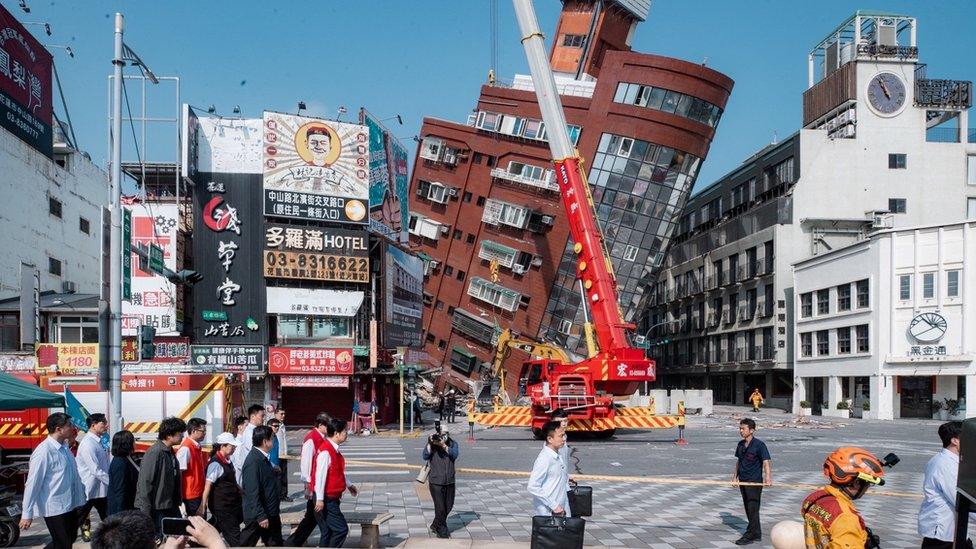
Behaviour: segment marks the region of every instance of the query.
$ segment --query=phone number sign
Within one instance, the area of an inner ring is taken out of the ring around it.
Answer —
[[[299,252],[284,252],[266,251],[264,257],[264,271],[266,277],[273,278],[305,279],[342,282],[369,282],[369,258],[361,258]]]
[[[306,374],[329,375],[352,375],[354,370],[353,348],[298,348],[270,347],[269,352],[269,374]]]

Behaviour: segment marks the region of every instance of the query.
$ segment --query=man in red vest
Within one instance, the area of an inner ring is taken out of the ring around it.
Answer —
[[[318,515],[321,534],[320,547],[341,547],[348,533],[348,526],[345,518],[340,509],[341,498],[346,489],[354,496],[358,496],[358,490],[355,485],[348,483],[345,473],[345,461],[338,447],[346,442],[348,433],[346,420],[332,417],[327,426],[327,439],[321,444],[312,478],[315,494],[315,511]]]
[[[285,545],[291,547],[302,547],[318,523],[314,509],[315,501],[313,491],[312,478],[316,465],[316,459],[321,445],[325,440],[327,425],[331,418],[327,413],[321,412],[316,416],[312,428],[305,437],[301,448],[300,471],[301,479],[305,487],[305,495],[307,502],[305,514],[295,530],[291,533],[286,541]]]
[[[182,497],[187,517],[196,515],[201,504],[205,483],[205,472],[207,464],[207,460],[201,448],[201,443],[206,434],[206,421],[199,418],[191,418],[187,423],[187,433],[177,451],[176,457],[181,473],[181,481]]]

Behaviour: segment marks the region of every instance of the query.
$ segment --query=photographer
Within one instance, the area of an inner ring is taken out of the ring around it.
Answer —
[[[428,438],[428,442],[422,453],[422,458],[430,463],[428,480],[430,492],[435,506],[435,518],[430,527],[431,531],[436,534],[438,538],[450,538],[450,533],[446,521],[449,514],[453,508],[455,496],[455,462],[459,455],[459,446],[449,435],[446,429],[441,426],[440,421],[435,421],[435,433]]]

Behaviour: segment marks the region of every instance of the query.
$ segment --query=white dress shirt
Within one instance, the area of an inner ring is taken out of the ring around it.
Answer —
[[[85,495],[87,499],[104,498],[108,495],[109,476],[108,471],[110,462],[108,453],[101,444],[101,438],[88,431],[79,443],[76,460],[79,476],[85,489]]]
[[[331,463],[331,454],[326,451],[320,451],[316,459],[316,475],[314,491],[316,501],[325,501],[325,491],[326,481],[328,473],[328,469]],[[325,439],[339,452],[339,445],[330,439]],[[352,486],[347,474],[345,480],[347,487]]]
[[[923,499],[918,515],[918,532],[920,536],[949,542],[953,540],[955,528],[955,511],[956,491],[959,463],[959,455],[944,448],[940,452],[931,458],[926,466],[922,483]]]
[[[311,482],[311,469],[316,450],[315,438],[304,441],[301,449],[300,472],[301,480],[306,483]]]
[[[287,455],[287,447],[286,428],[284,423],[281,423],[278,431],[276,435],[278,439],[279,447],[279,457]]]
[[[240,443],[230,458],[235,468],[235,472],[238,484],[241,484],[243,464],[246,458],[253,446],[253,432],[256,426],[250,423],[248,423],[240,438]]]
[[[188,447],[181,445],[176,453],[176,457],[180,471],[185,471],[188,469],[190,456],[190,450]],[[198,442],[187,436],[186,439],[188,440],[198,448],[200,448],[200,444]]]
[[[28,474],[25,485],[22,519],[32,520],[36,517],[51,517],[64,514],[86,503],[85,490],[78,473],[76,462],[69,449],[49,436],[33,450],[30,458]]]
[[[540,453],[535,462],[528,483],[528,491],[533,497],[533,505],[535,516],[550,516],[556,507],[561,506],[569,517],[570,513],[568,497],[569,485],[567,467],[557,452],[546,446]]]

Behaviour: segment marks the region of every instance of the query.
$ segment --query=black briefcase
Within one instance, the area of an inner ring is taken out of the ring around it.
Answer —
[[[573,517],[587,517],[592,516],[592,487],[575,485],[568,492],[569,507]]]
[[[579,549],[583,548],[585,522],[583,518],[551,516],[534,516],[532,526],[531,549]]]

